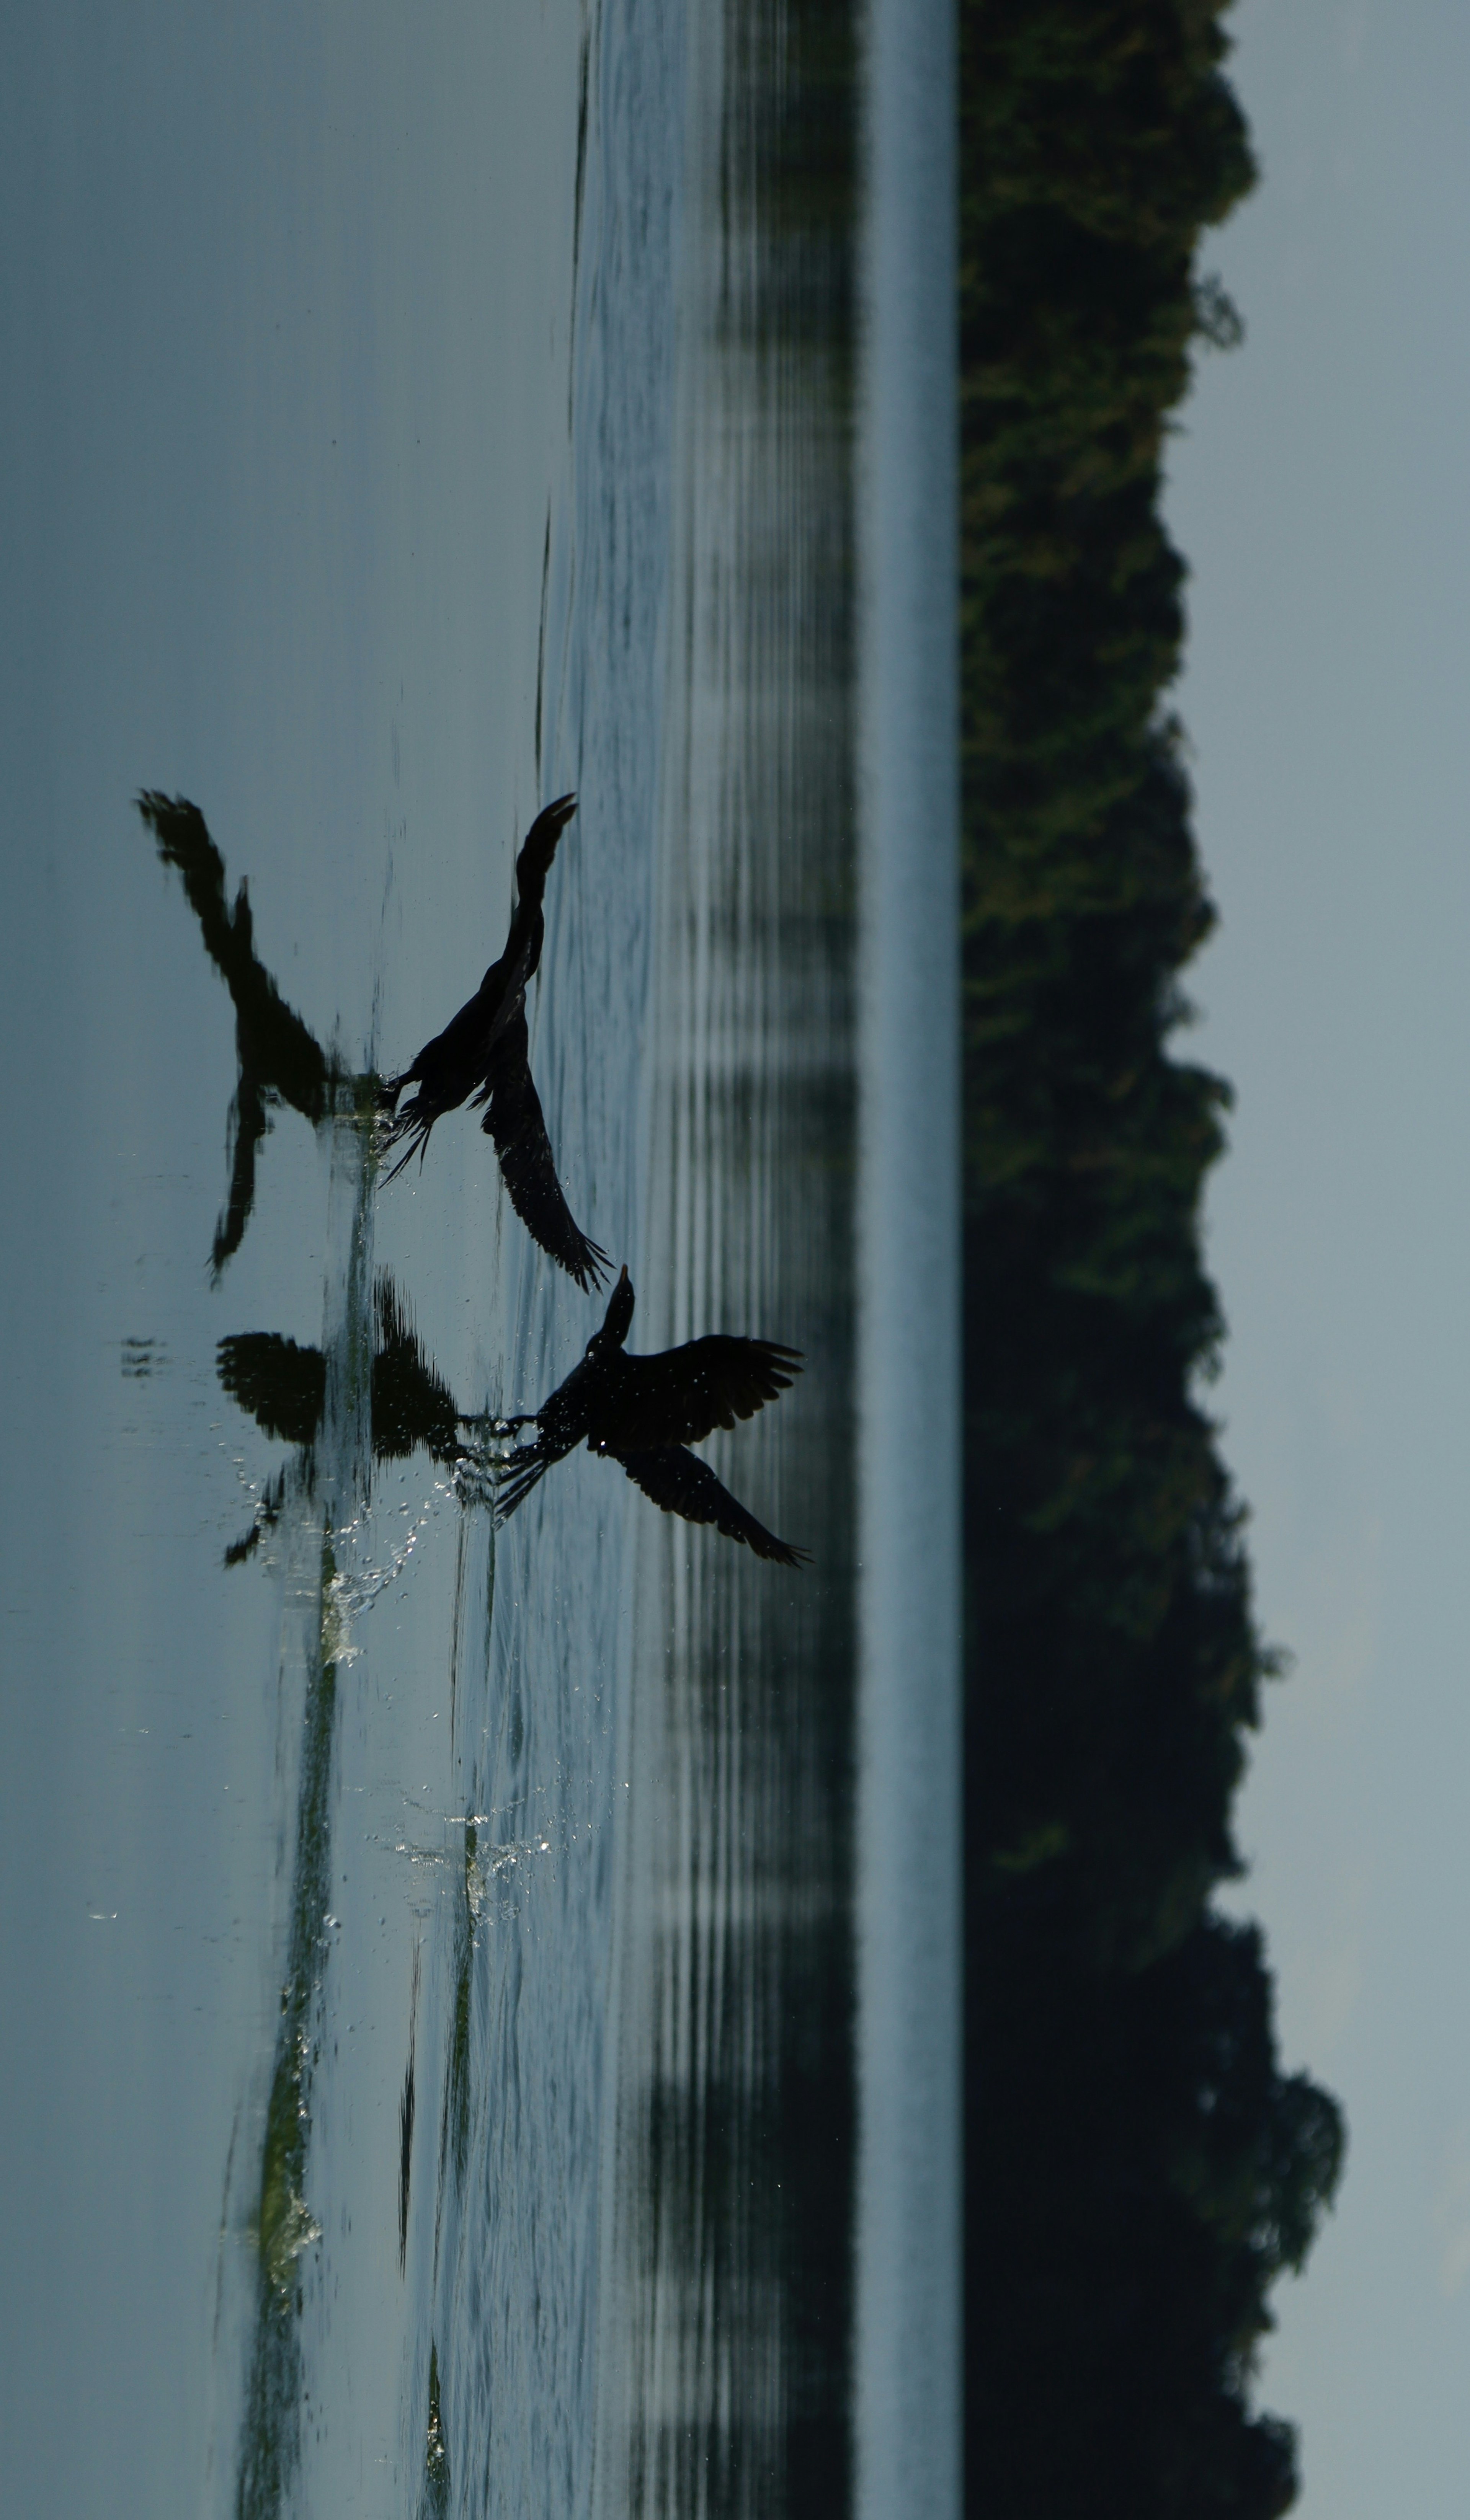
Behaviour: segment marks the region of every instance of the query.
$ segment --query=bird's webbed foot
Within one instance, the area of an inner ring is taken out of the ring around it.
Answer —
[[[494,1517],[497,1527],[505,1523],[538,1483],[551,1463],[540,1442],[519,1447],[496,1465]]]
[[[422,1163],[436,1115],[426,1118],[416,1106],[416,1099],[391,1117],[379,1123],[379,1152],[385,1156],[406,1139],[404,1150],[383,1177],[383,1188],[391,1183],[417,1154]]]
[[[532,1415],[502,1418],[491,1411],[476,1416],[461,1415],[458,1423],[467,1430],[469,1441],[463,1445],[452,1473],[453,1489],[463,1505],[489,1505],[498,1526],[536,1481],[546,1465],[539,1443],[517,1446],[507,1453],[503,1448],[526,1425],[537,1422]],[[510,1481],[515,1493],[508,1493],[506,1481]]]

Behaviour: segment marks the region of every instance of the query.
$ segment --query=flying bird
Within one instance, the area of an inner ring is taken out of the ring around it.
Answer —
[[[574,794],[550,804],[534,821],[517,859],[515,904],[505,949],[486,971],[477,993],[402,1073],[383,1083],[384,1148],[405,1147],[386,1178],[391,1181],[417,1151],[421,1161],[436,1121],[466,1102],[486,1106],[481,1127],[492,1139],[511,1203],[535,1240],[585,1290],[598,1286],[609,1265],[606,1253],[577,1228],[560,1187],[540,1102],[530,1074],[525,992],[540,962],[544,935],[542,905],[545,883],[561,832],[577,808]],[[400,1098],[410,1085],[416,1089],[400,1106]]]
[[[775,1341],[713,1334],[654,1355],[628,1354],[624,1345],[634,1311],[634,1291],[624,1265],[612,1294],[603,1326],[588,1343],[582,1360],[537,1413],[496,1421],[494,1432],[505,1436],[534,1424],[535,1438],[512,1452],[502,1463],[495,1519],[503,1524],[551,1466],[585,1440],[589,1450],[616,1462],[656,1505],[692,1522],[708,1524],[765,1558],[794,1567],[806,1561],[807,1553],[775,1537],[727,1491],[705,1462],[687,1448],[719,1427],[731,1428],[787,1389],[801,1369],[801,1353]]]

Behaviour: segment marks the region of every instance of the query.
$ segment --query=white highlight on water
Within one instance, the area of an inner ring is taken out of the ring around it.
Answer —
[[[859,477],[862,942],[860,1017],[859,1387],[860,1415],[859,2153],[854,2439],[858,2520],[951,2520],[961,2497],[961,1862],[960,1570],[959,1007],[956,584],[955,33],[949,0],[870,0],[865,76],[866,206]]]

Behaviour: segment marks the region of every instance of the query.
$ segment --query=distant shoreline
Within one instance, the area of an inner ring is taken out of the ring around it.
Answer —
[[[1183,568],[1160,522],[1162,449],[1199,340],[1231,347],[1242,327],[1195,252],[1255,180],[1248,133],[1225,78],[1220,11],[1110,15],[1068,0],[1046,7],[970,4],[961,11],[961,645],[964,931],[967,2136],[967,2507],[993,2520],[1065,2512],[1219,2510],[1269,2520],[1296,2496],[1292,2429],[1252,2409],[1249,2372],[1276,2274],[1301,2264],[1339,2176],[1345,2136],[1337,2104],[1305,2077],[1279,2074],[1260,1934],[1214,1912],[1211,1892],[1237,1871],[1230,1810],[1272,1659],[1256,1633],[1238,1506],[1198,1398],[1223,1329],[1199,1248],[1202,1183],[1222,1148],[1226,1086],[1172,1055],[1181,971],[1214,920],[1194,843],[1180,732],[1164,705],[1180,658]]]

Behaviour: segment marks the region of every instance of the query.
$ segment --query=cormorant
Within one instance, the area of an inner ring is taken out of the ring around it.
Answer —
[[[769,1533],[722,1485],[706,1462],[686,1448],[718,1427],[731,1428],[788,1388],[801,1368],[801,1353],[773,1341],[714,1334],[655,1355],[629,1355],[623,1347],[634,1310],[634,1291],[624,1265],[613,1291],[603,1326],[590,1340],[582,1360],[537,1413],[495,1422],[495,1433],[509,1434],[529,1423],[538,1429],[534,1441],[514,1451],[502,1465],[495,1519],[505,1522],[551,1465],[585,1440],[590,1451],[618,1462],[653,1503],[692,1522],[710,1524],[765,1558],[796,1567],[808,1555]]]
[[[421,1159],[436,1119],[467,1102],[487,1105],[481,1127],[492,1138],[511,1203],[535,1240],[585,1290],[598,1285],[609,1264],[606,1255],[574,1223],[557,1178],[541,1106],[529,1071],[525,1001],[527,984],[539,966],[544,934],[542,904],[545,882],[561,832],[576,810],[576,797],[569,794],[548,805],[533,823],[517,860],[515,905],[506,945],[474,996],[443,1030],[422,1049],[410,1067],[381,1087],[381,1106],[390,1116],[383,1135],[386,1148],[408,1142],[386,1179],[392,1180],[417,1151]],[[399,1109],[399,1097],[410,1084],[418,1089]]]

